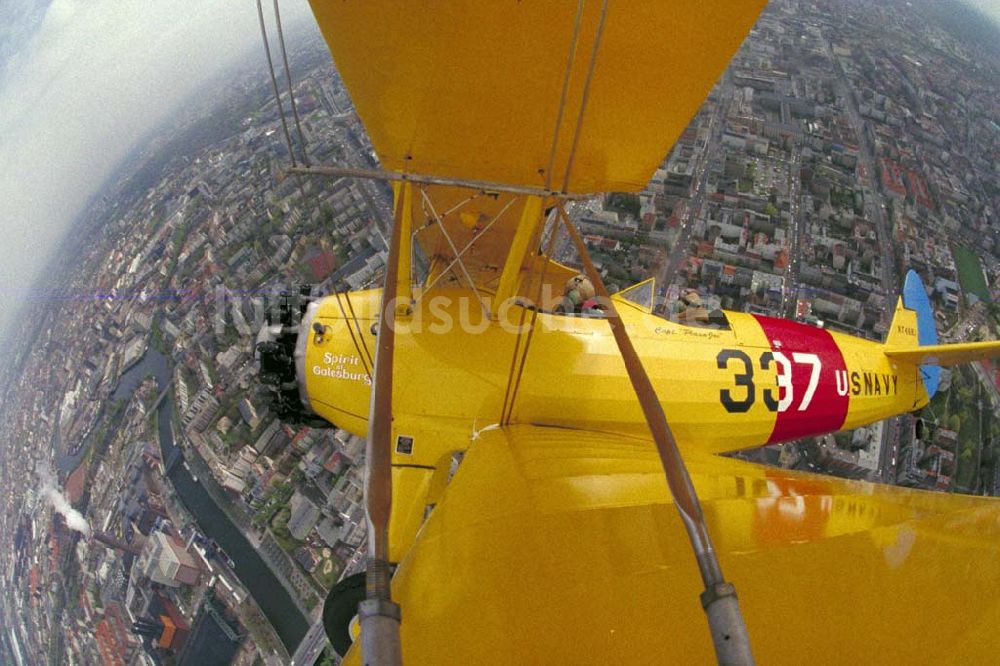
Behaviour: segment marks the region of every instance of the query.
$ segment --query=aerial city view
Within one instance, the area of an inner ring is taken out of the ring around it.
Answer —
[[[366,497],[370,485],[369,396],[387,335],[373,290],[424,272],[424,287],[483,286],[482,271],[493,270],[498,294],[508,282],[503,259],[519,246],[512,230],[494,267],[487,248],[467,251],[507,210],[461,219],[468,232],[456,245],[423,189],[425,220],[412,219],[417,243],[439,223],[450,266],[435,274],[427,250],[396,253],[408,214],[394,210],[394,192],[410,186],[346,173],[372,174],[384,166],[375,134],[346,69],[342,79],[307,4],[290,2],[280,46],[270,2],[263,5],[270,38],[266,59],[259,33],[249,33],[222,66],[170,74],[191,79],[145,120],[113,127],[95,100],[86,114],[59,110],[61,127],[24,139],[0,138],[4,163],[0,218],[9,246],[6,276],[33,265],[30,282],[6,285],[0,382],[0,664],[334,664],[341,659],[324,626],[324,601],[337,583],[346,591],[375,560]],[[580,232],[558,233],[563,203],[536,208],[551,230],[521,244],[546,247],[539,292],[551,262],[576,280],[551,312],[578,312],[570,334],[613,319],[587,266],[614,292],[664,322],[663,337],[677,343],[680,328],[711,348],[712,385],[704,389],[691,357],[690,384],[660,383],[666,359],[648,364],[653,388],[690,394],[684,414],[663,403],[685,457],[692,439],[725,456],[725,470],[690,462],[710,529],[725,521],[705,475],[736,477],[739,495],[807,496],[832,476],[830,494],[878,497],[823,532],[846,540],[853,524],[892,559],[926,534],[924,522],[888,537],[890,527],[931,513],[937,496],[975,525],[941,520],[943,547],[997,554],[998,509],[985,496],[1000,496],[1000,363],[990,342],[1000,337],[1000,12],[952,1],[771,0],[642,190],[565,198],[566,225]],[[477,373],[440,365],[450,343],[422,344],[418,363],[409,363],[414,344],[399,327],[397,366],[394,444],[394,517],[409,483],[427,493],[404,526],[387,528],[391,561],[416,569],[430,548],[398,554],[429,514],[457,520],[428,489],[458,480],[475,453],[446,451],[445,476],[422,455],[420,434],[399,429],[447,392],[454,420],[411,427],[445,438],[474,396]],[[557,419],[546,418],[541,368],[578,368],[568,355],[531,366],[529,332],[516,374],[513,349],[495,374],[485,353],[473,352],[484,384],[498,385],[498,417],[472,423],[470,441],[494,446],[494,424],[545,424],[554,439],[581,428],[649,438],[638,407],[601,407],[627,380],[602,384],[603,358],[577,373],[582,398],[565,382]],[[68,1],[26,2],[18,25],[0,33],[0,137],[51,98],[16,101],[18,69],[32,56],[72,66],[50,35],[98,18]],[[544,450],[515,446],[526,493],[549,511],[575,493],[614,503],[611,485],[531,486],[566,471],[544,466],[560,449],[553,438]],[[36,171],[20,147],[99,129],[117,137],[93,169],[61,166],[59,149]],[[841,365],[835,384],[799,381],[771,330],[780,330],[797,373],[813,358],[817,374],[827,351],[791,352],[794,328],[776,319],[798,322],[830,342]],[[917,342],[954,346],[955,360],[886,352],[893,371],[848,372],[867,344]],[[403,647],[424,618],[405,604],[414,595],[446,605],[412,576],[391,587],[402,596]],[[752,316],[763,325],[772,349],[750,359],[741,336]],[[631,567],[665,568],[619,544],[600,557]],[[764,543],[807,541],[786,522],[767,527]],[[769,648],[756,644],[754,596],[739,589],[757,658]],[[911,598],[939,604],[931,565]],[[677,556],[694,596],[698,577],[686,549]],[[996,619],[997,573],[980,580]],[[156,99],[163,89],[127,79],[139,87],[120,94]],[[965,586],[946,581],[954,608],[963,609]],[[748,420],[719,426],[701,395],[718,411]],[[520,324],[551,310],[532,297]],[[61,208],[64,219],[40,220],[24,211]],[[623,316],[642,356],[641,320]],[[399,455],[412,456],[413,482],[395,467]],[[257,30],[258,14],[248,5],[238,26]],[[285,315],[307,316],[296,343]],[[742,565],[724,556],[723,564],[740,587]],[[720,551],[742,549],[733,533],[722,533]],[[352,387],[326,399],[321,380]],[[935,365],[935,392],[917,361]],[[896,400],[882,411],[857,411],[877,400]],[[438,552],[459,579],[470,572]],[[790,419],[795,410],[807,413],[815,428]],[[343,345],[330,332],[349,319]],[[972,544],[965,529],[976,529],[988,544]],[[444,367],[439,383],[426,386],[431,369]],[[520,538],[499,530],[494,546]],[[526,660],[513,646],[501,662]],[[324,175],[306,172],[320,165],[341,167]],[[351,294],[332,305],[319,295]],[[602,446],[581,431],[580,446]],[[691,625],[705,625],[696,602]],[[498,208],[506,194],[488,191]]]

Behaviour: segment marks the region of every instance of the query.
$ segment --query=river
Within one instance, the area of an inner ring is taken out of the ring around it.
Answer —
[[[197,521],[200,529],[205,535],[215,540],[234,561],[236,574],[252,595],[290,653],[294,652],[308,629],[308,622],[285,589],[249,542],[199,482],[194,481],[190,472],[178,462],[168,474],[177,494],[185,507]],[[171,382],[171,372],[167,358],[151,347],[142,359],[122,376],[111,400],[128,400],[146,376],[154,374],[160,391]],[[173,403],[168,396],[158,409],[158,429],[165,463],[178,448],[174,440],[171,426]],[[178,451],[183,461],[183,450]]]

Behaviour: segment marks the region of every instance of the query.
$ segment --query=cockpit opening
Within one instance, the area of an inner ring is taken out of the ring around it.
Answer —
[[[729,329],[730,325],[724,311],[705,302],[697,290],[693,288],[687,288],[681,292],[672,314],[676,314],[676,321],[681,324],[700,328],[721,329]]]

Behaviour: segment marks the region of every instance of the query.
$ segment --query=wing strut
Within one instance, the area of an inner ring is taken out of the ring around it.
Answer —
[[[701,596],[701,603],[707,615],[718,662],[722,664],[753,664],[753,659],[749,639],[733,585],[725,581],[704,518],[700,504],[660,403],[625,328],[577,230],[568,217],[562,201],[558,201],[558,212],[583,262],[587,274],[607,309],[607,318],[658,451],[670,489],[692,545],[705,588]]]
[[[389,560],[389,526],[392,498],[391,456],[393,367],[399,268],[402,244],[410,242],[411,237],[409,228],[412,187],[411,183],[401,183],[396,189],[394,221],[387,262],[374,361],[374,380],[371,394],[364,491],[368,524],[368,557],[366,571],[366,599],[359,604],[359,616],[361,620],[361,651],[365,663],[391,666],[401,664],[400,621],[400,607],[391,599],[391,572]]]

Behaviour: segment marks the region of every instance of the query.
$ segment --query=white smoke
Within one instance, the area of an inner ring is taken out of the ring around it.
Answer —
[[[42,468],[40,471],[41,491],[43,495],[52,505],[55,511],[63,516],[68,527],[89,537],[91,532],[91,528],[82,514],[72,507],[59,488],[55,479],[49,470]]]

